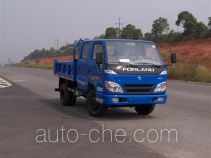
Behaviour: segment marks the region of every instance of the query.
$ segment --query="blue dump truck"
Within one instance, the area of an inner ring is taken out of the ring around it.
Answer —
[[[167,100],[167,66],[164,62],[158,49],[155,43],[149,41],[125,39],[98,39],[94,40],[79,40],[73,49],[73,59],[69,61],[54,61],[54,74],[59,77],[59,87],[54,90],[61,92],[60,93],[60,101],[63,106],[74,106],[78,97],[85,97],[87,102],[87,109],[91,116],[97,116],[99,117],[104,115],[108,108],[121,107],[134,107],[136,112],[141,115],[149,115],[154,109],[156,104],[164,104]],[[171,53],[171,63],[176,64],[176,53]]]

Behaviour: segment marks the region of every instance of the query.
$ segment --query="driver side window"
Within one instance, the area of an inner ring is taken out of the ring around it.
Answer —
[[[104,53],[103,52],[103,45],[101,44],[94,44],[94,46],[92,56],[92,60],[96,60],[96,54],[100,52]]]

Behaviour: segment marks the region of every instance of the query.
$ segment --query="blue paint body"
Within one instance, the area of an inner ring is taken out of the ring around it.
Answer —
[[[82,91],[86,94],[88,91],[91,84],[95,88],[96,92],[96,97],[102,101],[106,105],[110,107],[120,106],[124,107],[125,106],[135,106],[143,104],[162,104],[166,103],[167,99],[167,91],[159,92],[154,92],[155,87],[160,83],[167,81],[167,74],[109,74],[104,71],[109,68],[106,65],[106,42],[111,41],[125,41],[134,42],[132,41],[138,42],[137,41],[145,43],[150,43],[155,44],[150,41],[135,40],[101,39],[96,40],[89,40],[85,41],[81,40],[78,42],[74,48],[73,60],[67,61],[54,61],[54,74],[60,77],[70,81],[76,83],[78,89]],[[94,44],[103,44],[103,65],[101,70],[96,62],[97,61],[92,59],[92,55]],[[124,85],[126,84],[139,85],[146,84],[150,84],[154,86],[150,91],[146,92],[128,92]],[[117,83],[122,87],[123,93],[112,92],[106,89],[105,85],[105,81],[109,81]],[[85,43],[89,45],[87,59],[82,59],[80,58],[83,46]],[[76,60],[76,51],[77,47],[79,51],[79,58]],[[162,71],[168,70],[166,69],[168,68],[164,65],[161,66]],[[117,98],[121,100],[117,102],[112,99]],[[161,98],[158,100],[156,99]]]

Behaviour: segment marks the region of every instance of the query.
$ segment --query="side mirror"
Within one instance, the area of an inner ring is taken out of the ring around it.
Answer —
[[[99,65],[103,63],[103,56],[102,52],[97,52],[96,55],[96,63]]]
[[[171,63],[174,64],[178,61],[177,60],[176,53],[171,53]]]

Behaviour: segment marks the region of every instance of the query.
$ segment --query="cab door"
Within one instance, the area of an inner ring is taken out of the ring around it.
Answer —
[[[98,91],[102,92],[103,90],[103,83],[102,78],[103,80],[102,72],[103,67],[102,65],[98,65],[96,62],[96,53],[100,53],[104,54],[103,52],[104,48],[103,44],[99,42],[96,42],[92,44],[92,48],[90,54],[90,55],[87,61],[87,71],[88,81],[90,84],[95,86],[96,90],[97,91]]]
[[[77,66],[77,80],[78,88],[84,91],[86,91],[88,83],[87,72],[87,60],[90,49],[90,44],[88,42],[84,42],[82,48],[81,52],[78,59]]]

